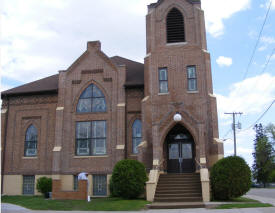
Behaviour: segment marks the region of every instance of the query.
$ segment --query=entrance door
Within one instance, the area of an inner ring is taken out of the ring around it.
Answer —
[[[187,141],[181,140],[179,141],[175,140],[168,144],[168,172],[171,173],[183,173],[194,172],[194,160],[193,147],[193,143]]]

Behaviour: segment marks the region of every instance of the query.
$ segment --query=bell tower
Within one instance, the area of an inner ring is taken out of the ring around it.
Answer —
[[[186,137],[184,134],[190,136],[193,140],[193,155],[194,172],[198,172],[201,167],[208,168],[212,165],[219,159],[223,157],[223,144],[219,141],[216,100],[213,94],[210,55],[207,50],[204,14],[201,8],[201,4],[200,0],[161,0],[148,6],[148,13],[146,17],[146,31],[147,53],[145,60],[144,87],[145,97],[142,102],[143,128],[143,141],[147,144],[146,148],[141,149],[139,159],[143,161],[149,168],[161,170],[165,172],[169,171],[169,147],[168,140],[171,132]],[[179,160],[184,157],[183,148],[180,152]],[[181,119],[173,120],[176,114],[180,115]]]

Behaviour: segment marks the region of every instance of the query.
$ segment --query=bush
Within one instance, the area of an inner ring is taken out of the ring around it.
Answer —
[[[211,185],[212,191],[212,195],[215,200],[228,200],[239,197],[243,195],[248,192],[251,186],[251,171],[249,167],[243,158],[236,156],[229,156],[231,157],[224,158],[220,160],[212,167],[210,175]]]
[[[111,195],[116,197],[120,197],[128,199],[132,199],[137,198],[143,193],[144,193],[145,185],[146,180],[147,182],[147,177],[144,165],[141,163],[135,160],[122,160],[117,163],[114,168],[111,179],[110,186]]]
[[[37,182],[36,187],[38,191],[39,192],[43,194],[46,199],[48,197],[48,193],[52,191],[52,179],[50,178],[44,177],[42,177],[38,179]]]

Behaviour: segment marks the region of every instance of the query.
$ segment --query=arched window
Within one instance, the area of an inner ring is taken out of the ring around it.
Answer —
[[[25,156],[28,157],[33,157],[37,155],[37,137],[38,139],[37,129],[32,125],[27,129],[25,137]]]
[[[96,85],[92,84],[88,86],[81,95],[77,106],[77,112],[81,113],[96,112],[106,112],[106,103],[104,94],[101,91]]]
[[[133,154],[137,154],[138,152],[138,146],[141,142],[142,138],[142,125],[141,120],[137,119],[133,124],[132,129],[132,148]]]
[[[185,42],[185,35],[184,22],[184,18],[182,14],[178,9],[174,8],[168,13],[167,18],[167,43]]]

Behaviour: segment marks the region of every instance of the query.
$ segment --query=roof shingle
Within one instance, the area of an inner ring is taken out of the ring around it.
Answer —
[[[56,74],[36,81],[25,84],[21,86],[4,91],[0,94],[2,99],[4,96],[27,95],[33,94],[50,93],[57,93],[58,91],[58,86],[59,74]],[[126,65],[126,80],[125,87],[143,87],[144,83],[144,64],[137,62],[118,56],[116,56],[109,58],[117,65]]]

